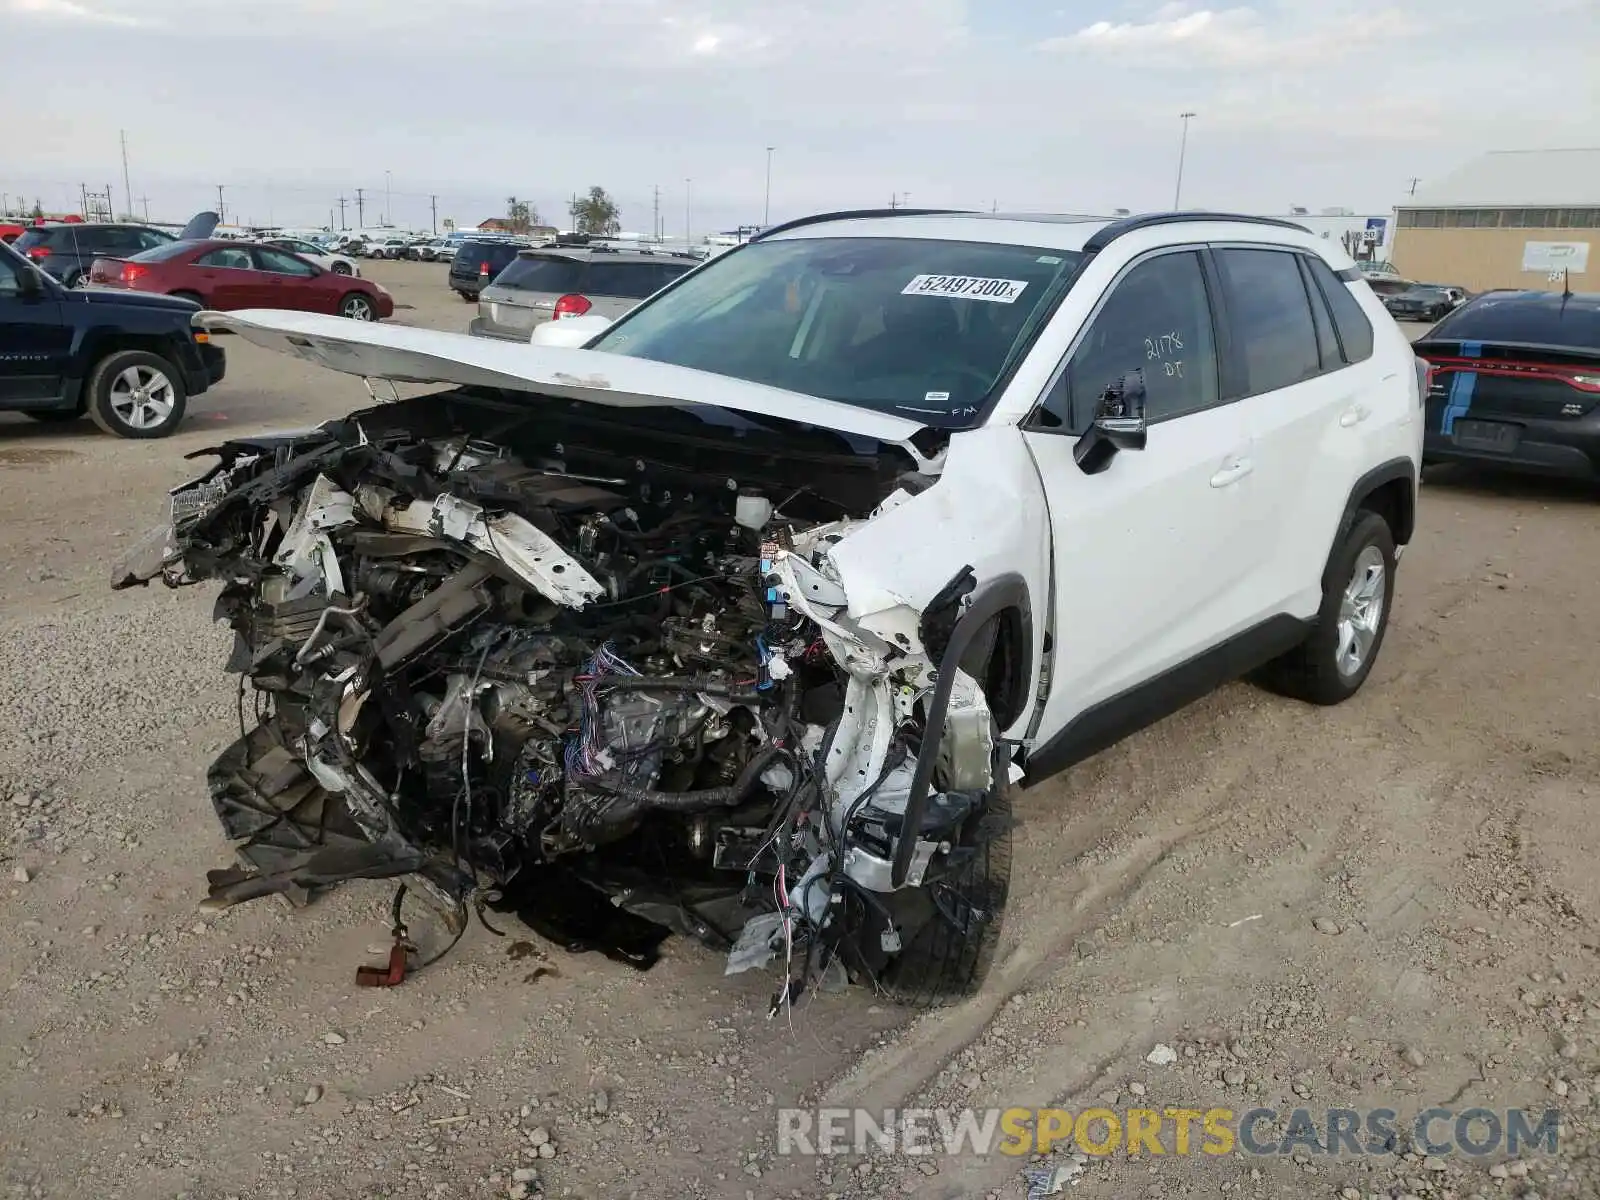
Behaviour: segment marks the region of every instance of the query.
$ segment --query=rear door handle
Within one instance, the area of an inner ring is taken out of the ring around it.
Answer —
[[[1352,427],[1364,420],[1370,415],[1370,410],[1363,405],[1357,404],[1346,410],[1340,417],[1340,427],[1348,428]]]
[[[1253,461],[1247,457],[1229,459],[1209,480],[1211,488],[1225,488],[1242,479],[1253,471]]]

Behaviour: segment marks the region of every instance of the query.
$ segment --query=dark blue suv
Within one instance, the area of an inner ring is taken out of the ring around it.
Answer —
[[[199,306],[188,300],[148,293],[65,287],[10,248],[0,244],[0,410],[20,411],[41,421],[70,421],[87,413],[103,430],[131,439],[167,436],[181,422],[188,399],[222,380],[225,372],[225,353],[190,323]]]

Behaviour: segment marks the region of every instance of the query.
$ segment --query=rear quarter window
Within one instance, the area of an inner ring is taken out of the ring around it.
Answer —
[[[1312,279],[1326,299],[1342,347],[1344,360],[1352,365],[1372,357],[1374,345],[1373,329],[1359,303],[1351,293],[1350,286],[1340,280],[1322,259],[1308,255],[1303,260],[1309,268]]]

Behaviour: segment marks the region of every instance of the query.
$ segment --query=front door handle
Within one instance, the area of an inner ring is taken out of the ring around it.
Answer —
[[[1340,417],[1340,426],[1346,428],[1350,428],[1363,421],[1370,415],[1370,410],[1363,405],[1357,404],[1346,410]]]
[[[1211,488],[1225,488],[1242,479],[1253,471],[1253,461],[1248,458],[1238,458],[1227,461],[1209,480]]]

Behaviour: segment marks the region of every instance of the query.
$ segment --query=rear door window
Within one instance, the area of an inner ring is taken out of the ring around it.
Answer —
[[[590,263],[587,290],[594,295],[636,299],[643,299],[658,289],[661,279],[661,265],[653,262],[611,262],[595,261]]]
[[[1345,362],[1353,364],[1365,361],[1372,356],[1374,341],[1373,329],[1366,315],[1346,284],[1337,277],[1329,266],[1318,257],[1306,256],[1304,260],[1313,282],[1326,298],[1341,345]]]
[[[233,247],[217,249],[207,253],[197,260],[196,265],[203,267],[242,270],[253,270],[254,266],[249,250]]]
[[[1257,395],[1288,387],[1321,374],[1322,366],[1310,303],[1293,251],[1231,248],[1214,251],[1224,282],[1235,344],[1240,347],[1246,369],[1246,395]]]
[[[495,280],[496,286],[510,288],[522,291],[563,295],[580,291],[583,287],[583,268],[581,262],[561,256],[523,256],[510,263]]]

